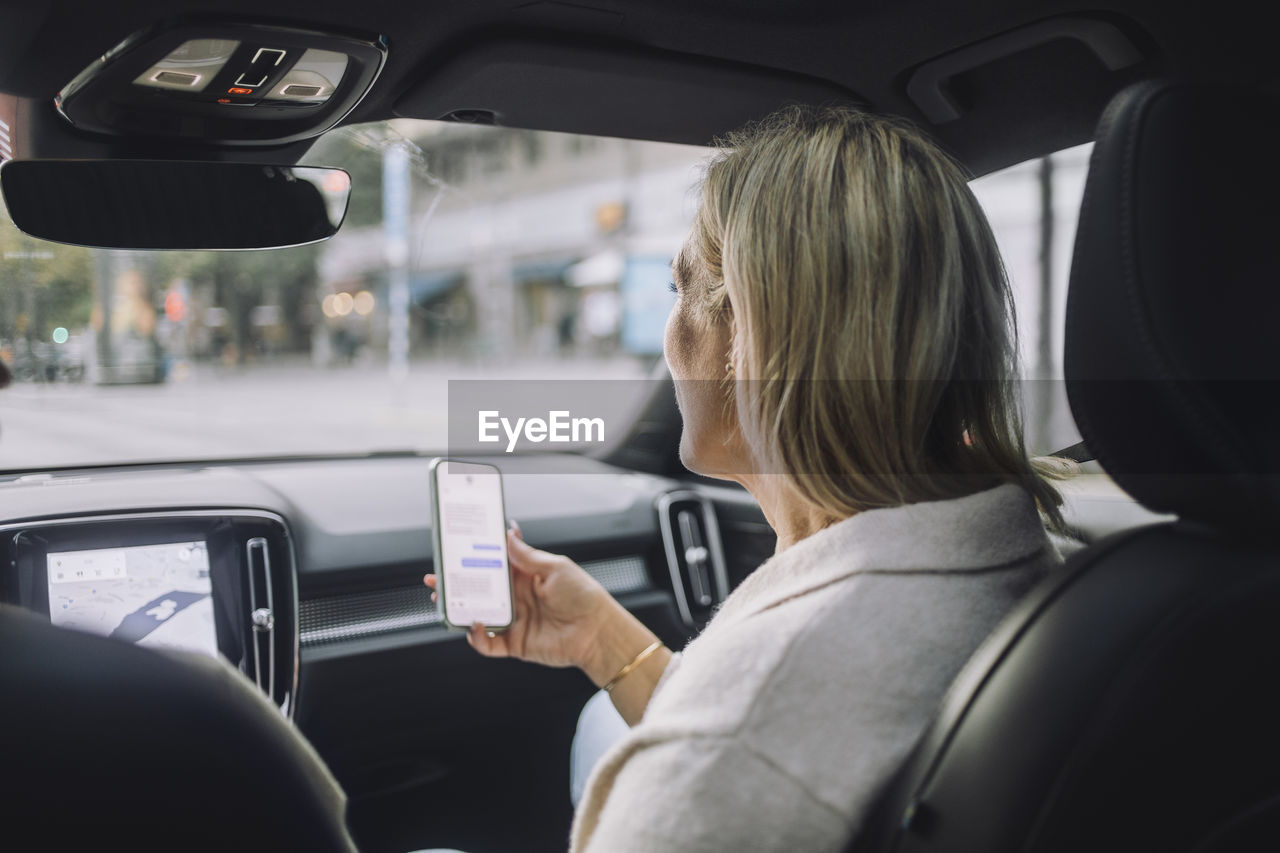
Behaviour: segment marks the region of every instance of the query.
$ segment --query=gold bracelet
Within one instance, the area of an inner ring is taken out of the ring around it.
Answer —
[[[615,685],[663,645],[661,641],[655,641],[642,651],[629,663],[622,667],[614,677],[609,682],[604,685],[602,689],[607,692],[612,690]]]

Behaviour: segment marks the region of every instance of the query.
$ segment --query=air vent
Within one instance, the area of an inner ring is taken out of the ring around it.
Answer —
[[[716,517],[710,500],[694,491],[665,493],[658,501],[659,520],[674,593],[682,617],[689,625],[701,625],[709,619],[714,609],[728,595],[728,580]]]

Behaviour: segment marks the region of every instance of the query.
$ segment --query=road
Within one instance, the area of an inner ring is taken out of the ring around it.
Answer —
[[[403,384],[392,383],[385,366],[374,365],[319,369],[305,362],[231,369],[197,364],[183,380],[155,386],[119,386],[16,384],[0,392],[0,471],[115,462],[216,459],[254,456],[364,452],[380,450],[440,450],[448,446],[448,384],[450,379],[563,380],[594,379],[640,379],[647,375],[646,366],[637,360],[622,358],[599,361],[526,361],[500,367],[467,364],[415,363]]]

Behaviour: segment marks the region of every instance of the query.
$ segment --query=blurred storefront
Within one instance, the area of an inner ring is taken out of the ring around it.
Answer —
[[[536,355],[567,354],[573,351],[578,333],[578,314],[577,295],[569,285],[569,272],[578,259],[574,255],[522,259],[514,262],[511,276],[517,291],[517,303],[514,320],[517,347],[520,351]]]
[[[500,129],[444,125],[415,140],[429,176],[416,175],[410,190],[410,350],[413,357],[453,356],[498,361],[524,357],[653,355],[661,349],[661,327],[671,302],[668,268],[693,216],[690,196],[705,149]],[[386,261],[380,226],[340,233],[326,248],[321,264],[322,282],[359,278],[379,296],[372,346],[384,340],[388,323],[382,291]]]

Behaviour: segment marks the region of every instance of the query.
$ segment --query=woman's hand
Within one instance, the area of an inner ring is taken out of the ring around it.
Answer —
[[[507,535],[515,609],[512,625],[505,632],[490,636],[478,622],[467,633],[467,642],[481,654],[492,657],[511,657],[555,667],[578,666],[600,688],[658,638],[620,604],[592,577],[569,558],[533,548],[524,542],[518,525],[513,524]],[[663,647],[626,675],[611,695],[615,705],[629,725],[639,721],[656,684],[672,655]],[[432,589],[432,601],[437,600],[435,574],[426,574],[423,582]]]
[[[598,636],[611,619],[616,617],[614,600],[598,582],[569,558],[533,548],[524,542],[518,526],[513,523],[507,538],[515,611],[512,625],[505,632],[491,636],[477,623],[467,634],[467,641],[482,654],[493,657],[511,657],[555,667],[576,666],[586,668]],[[432,590],[436,589],[436,575],[428,573],[423,580]],[[438,599],[434,591],[431,600]]]

